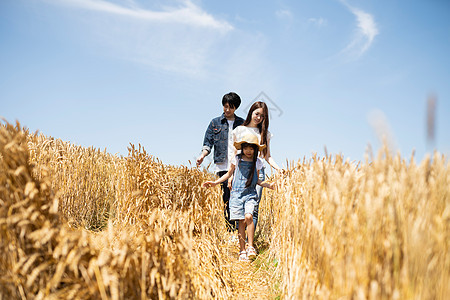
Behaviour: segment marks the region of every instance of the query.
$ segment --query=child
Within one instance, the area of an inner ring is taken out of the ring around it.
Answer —
[[[239,230],[239,243],[240,247],[239,260],[243,261],[256,258],[256,251],[253,246],[254,235],[255,227],[253,221],[253,212],[257,202],[256,184],[272,189],[274,188],[274,184],[261,181],[258,177],[259,171],[263,165],[263,161],[258,156],[258,152],[264,149],[266,145],[260,145],[257,135],[250,134],[244,136],[238,141],[234,143],[235,148],[242,151],[232,159],[230,168],[227,173],[215,181],[208,181],[203,184],[204,188],[214,186],[227,180],[233,175],[233,181],[230,199],[230,220],[239,220],[238,232]],[[245,251],[245,228],[247,227],[248,247]]]

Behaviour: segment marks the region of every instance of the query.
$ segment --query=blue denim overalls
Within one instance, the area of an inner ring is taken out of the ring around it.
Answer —
[[[250,173],[253,162],[248,162],[241,159],[241,155],[238,155],[237,160],[236,168],[234,174],[230,199],[230,220],[241,220],[245,219],[245,214],[252,214],[253,216],[255,206],[257,205],[257,201],[258,195],[257,196],[256,186],[258,179],[256,167],[251,185],[246,188],[245,186]]]

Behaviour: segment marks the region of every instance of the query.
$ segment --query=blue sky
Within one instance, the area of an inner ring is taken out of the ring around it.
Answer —
[[[433,148],[450,155],[450,0],[403,0],[351,1],[327,0],[305,1],[233,1],[55,0],[1,0],[0,8],[0,115],[10,122],[17,120],[30,129],[79,145],[105,149],[112,154],[127,155],[128,143],[141,144],[150,153],[168,164],[186,164],[200,153],[204,132],[210,120],[222,112],[221,99],[224,94],[234,90],[244,101],[236,113],[244,118],[250,105],[260,93],[271,109],[272,154],[279,165],[286,166],[286,162],[310,157],[314,152],[323,155],[325,146],[330,154],[340,153],[351,160],[363,160],[369,144],[376,151],[380,146],[380,136],[386,136],[392,148],[409,158],[414,148],[418,161]],[[427,142],[426,128],[427,99],[433,95],[436,100],[434,142]]]

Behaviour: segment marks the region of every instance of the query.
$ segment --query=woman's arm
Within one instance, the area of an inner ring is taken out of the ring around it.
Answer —
[[[259,179],[259,174],[260,170],[257,170],[257,175],[258,177],[257,184],[263,187],[271,189],[274,189],[275,185],[275,183],[270,183],[266,181],[263,181]]]
[[[263,180],[258,179],[257,184],[263,187],[271,189],[274,189],[275,183],[270,183],[266,181],[261,181]]]
[[[226,173],[221,177],[218,179],[214,181],[207,181],[203,183],[203,187],[209,187],[214,186],[223,182],[230,178],[234,172],[235,168],[235,165],[231,164],[230,168],[227,173]]]
[[[272,168],[273,168],[278,172],[282,171],[282,170],[271,156],[270,149],[270,139],[267,143],[267,152],[265,158],[265,159]]]

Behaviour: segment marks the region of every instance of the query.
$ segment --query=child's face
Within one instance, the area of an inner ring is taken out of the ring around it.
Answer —
[[[257,108],[259,109],[255,109],[252,114],[252,119],[253,123],[258,124],[262,122],[264,118],[263,109],[261,108]]]
[[[246,157],[251,158],[253,158],[254,152],[255,151],[253,147],[249,145],[244,145],[243,148],[243,153]]]

